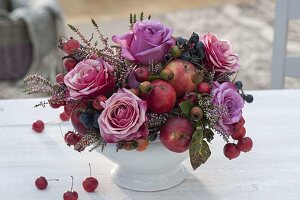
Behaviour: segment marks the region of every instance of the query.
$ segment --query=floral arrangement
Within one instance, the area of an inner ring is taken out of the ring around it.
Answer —
[[[194,32],[188,39],[174,36],[172,28],[164,25],[157,21],[151,19],[151,15],[145,20],[142,12],[138,20],[136,14],[130,14],[130,30],[122,35],[113,35],[112,40],[116,45],[110,46],[107,39],[100,31],[98,24],[92,18],[92,23],[100,38],[94,39],[94,33],[89,40],[82,35],[78,29],[71,25],[68,26],[80,37],[81,42],[73,38],[61,38],[57,46],[67,54],[63,59],[64,72],[56,76],[56,83],[52,83],[37,74],[31,75],[25,79],[25,83],[32,85],[27,89],[28,94],[45,93],[51,96],[47,102],[42,102],[36,106],[44,106],[49,103],[52,108],[64,107],[65,114],[70,117],[74,130],[66,132],[65,137],[66,143],[78,151],[82,151],[90,145],[92,150],[99,147],[103,149],[107,143],[114,143],[117,150],[130,150],[145,151],[152,141],[159,140],[168,150],[179,153],[189,150],[191,164],[194,170],[205,162],[211,154],[208,143],[213,140],[215,134],[222,136],[226,142],[224,149],[225,156],[230,159],[238,157],[241,151],[246,152],[252,150],[252,141],[249,137],[245,137],[244,119],[242,115],[242,110],[245,102],[251,103],[253,99],[252,95],[244,93],[242,81],[236,81],[236,76],[240,66],[238,55],[234,53],[229,42],[221,39],[210,33],[200,36]],[[232,139],[238,142],[228,142]]]

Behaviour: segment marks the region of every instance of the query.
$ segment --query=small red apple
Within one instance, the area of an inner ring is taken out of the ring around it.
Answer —
[[[170,70],[173,72],[174,76],[169,82],[174,88],[178,97],[182,97],[187,91],[194,91],[196,86],[195,85],[192,80],[192,76],[195,74],[196,68],[193,64],[187,61],[177,59],[172,61],[164,68]]]
[[[160,140],[163,145],[168,149],[171,151],[179,153],[186,151],[189,147],[194,129],[190,121],[184,118],[179,117],[177,118],[172,118],[167,120],[160,130]]]
[[[174,107],[176,102],[176,93],[174,89],[168,82],[161,80],[156,80],[152,82],[151,83],[152,91],[147,94],[143,93],[142,95],[142,99],[146,101],[147,101],[147,106],[148,112],[157,113],[159,114],[164,113],[171,111]]]

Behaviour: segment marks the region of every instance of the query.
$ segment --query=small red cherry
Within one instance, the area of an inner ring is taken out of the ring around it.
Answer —
[[[244,126],[245,122],[244,118],[242,116],[240,120],[238,120],[240,121],[235,124],[235,128],[238,128]]]
[[[62,73],[58,73],[60,74],[57,74],[56,78],[56,82],[61,84],[64,83],[64,75]]]
[[[237,146],[239,150],[243,152],[247,152],[251,151],[252,147],[253,147],[253,143],[251,138],[247,137],[245,137],[238,141]]]
[[[77,61],[71,58],[68,58],[64,60],[64,66],[65,68],[68,72],[72,70],[78,63]]]
[[[89,162],[90,173],[90,177],[85,178],[82,183],[82,185],[85,191],[90,192],[94,192],[98,186],[98,180],[95,178],[91,176],[91,166]]]
[[[101,104],[101,102],[103,102],[107,100],[107,99],[104,95],[100,95],[96,97],[93,101],[93,106],[96,110],[101,111],[104,109]]]
[[[246,134],[246,130],[245,127],[241,126],[243,127],[238,127],[234,128],[234,130],[231,136],[233,139],[238,140],[242,139]]]
[[[202,94],[203,93],[210,93],[211,89],[211,87],[208,83],[204,82],[202,82],[198,84],[197,87],[198,92]]]
[[[70,191],[66,191],[63,195],[63,199],[66,200],[78,200],[78,193],[75,191],[73,191],[73,184],[74,180],[73,176],[71,176],[72,180],[71,190]]]
[[[70,118],[69,114],[68,116],[64,111],[60,113],[60,119],[63,121],[68,121]]]
[[[45,177],[41,176],[35,180],[35,185],[39,190],[43,190],[47,188],[48,184],[48,182]]]
[[[71,146],[69,145],[75,145],[81,140],[81,136],[77,134],[72,131],[69,131],[65,134],[64,139],[67,144],[67,145]]]
[[[70,54],[75,53],[73,52],[80,48],[80,44],[78,40],[71,38],[70,39],[64,42],[63,45],[63,51],[64,49],[65,53]]]
[[[32,124],[32,128],[35,132],[40,133],[44,130],[44,122],[41,120],[37,120]]]
[[[138,82],[143,82],[148,80],[150,73],[148,68],[144,67],[139,67],[135,69],[134,72],[135,77]]]
[[[51,179],[47,180],[44,176],[41,176],[35,180],[35,185],[39,190],[43,190],[47,188],[48,184],[48,181],[58,181],[58,179]]]
[[[224,147],[223,152],[225,156],[226,157],[231,160],[232,159],[236,158],[240,155],[240,151],[237,146],[236,144],[232,143],[227,143]]]

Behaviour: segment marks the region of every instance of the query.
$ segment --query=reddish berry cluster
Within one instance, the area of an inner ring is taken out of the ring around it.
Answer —
[[[232,143],[228,143],[224,146],[224,150],[223,150],[225,157],[229,158],[230,160],[238,157],[239,156],[241,151],[243,152],[247,152],[251,151],[252,147],[253,147],[253,143],[250,137],[245,137],[246,133],[246,130],[244,126],[245,122],[244,118],[242,117],[239,122],[236,123],[234,129],[232,136],[231,134],[232,139],[239,141],[236,143],[238,144]]]

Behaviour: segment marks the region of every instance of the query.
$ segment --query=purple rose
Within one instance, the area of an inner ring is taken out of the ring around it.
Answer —
[[[96,60],[90,59],[84,60],[80,62],[70,71],[64,76],[64,82],[68,89],[69,97],[66,98],[76,100],[86,97],[94,97],[98,95],[104,95],[112,92],[115,86],[114,81],[113,74],[114,68],[110,65],[101,59],[99,58]]]
[[[217,72],[223,73],[226,72],[234,72],[238,71],[239,67],[240,67],[238,55],[232,53],[232,49],[229,41],[223,40],[218,39],[217,36],[210,33],[206,34],[207,35],[202,36],[202,41],[204,45],[206,57],[206,59],[209,65]]]
[[[172,32],[173,32],[172,28],[164,26],[158,21],[145,20],[134,23],[133,30],[123,35],[117,36],[113,36],[112,39],[113,41],[121,46],[122,51],[121,53],[122,57],[140,64],[147,65],[149,64],[149,61],[159,62],[163,60],[165,55],[169,52],[170,48],[175,44],[175,40],[172,37]]]
[[[242,109],[244,105],[244,102],[241,96],[238,92],[237,88],[234,83],[230,82],[225,82],[221,84],[217,83],[219,82],[214,82],[212,90],[212,104],[220,107],[223,108],[225,113],[220,117],[218,123],[217,123],[215,128],[221,132],[227,135],[231,135],[233,132],[233,128],[234,128],[233,124],[238,122],[241,119],[242,115]]]
[[[131,140],[141,138],[146,138],[149,132],[147,126],[146,119],[147,102],[142,100],[127,89],[119,89],[118,92],[113,94],[103,105],[104,109],[98,119],[100,130],[101,135],[106,142],[111,143],[116,143],[122,140],[130,141]]]

